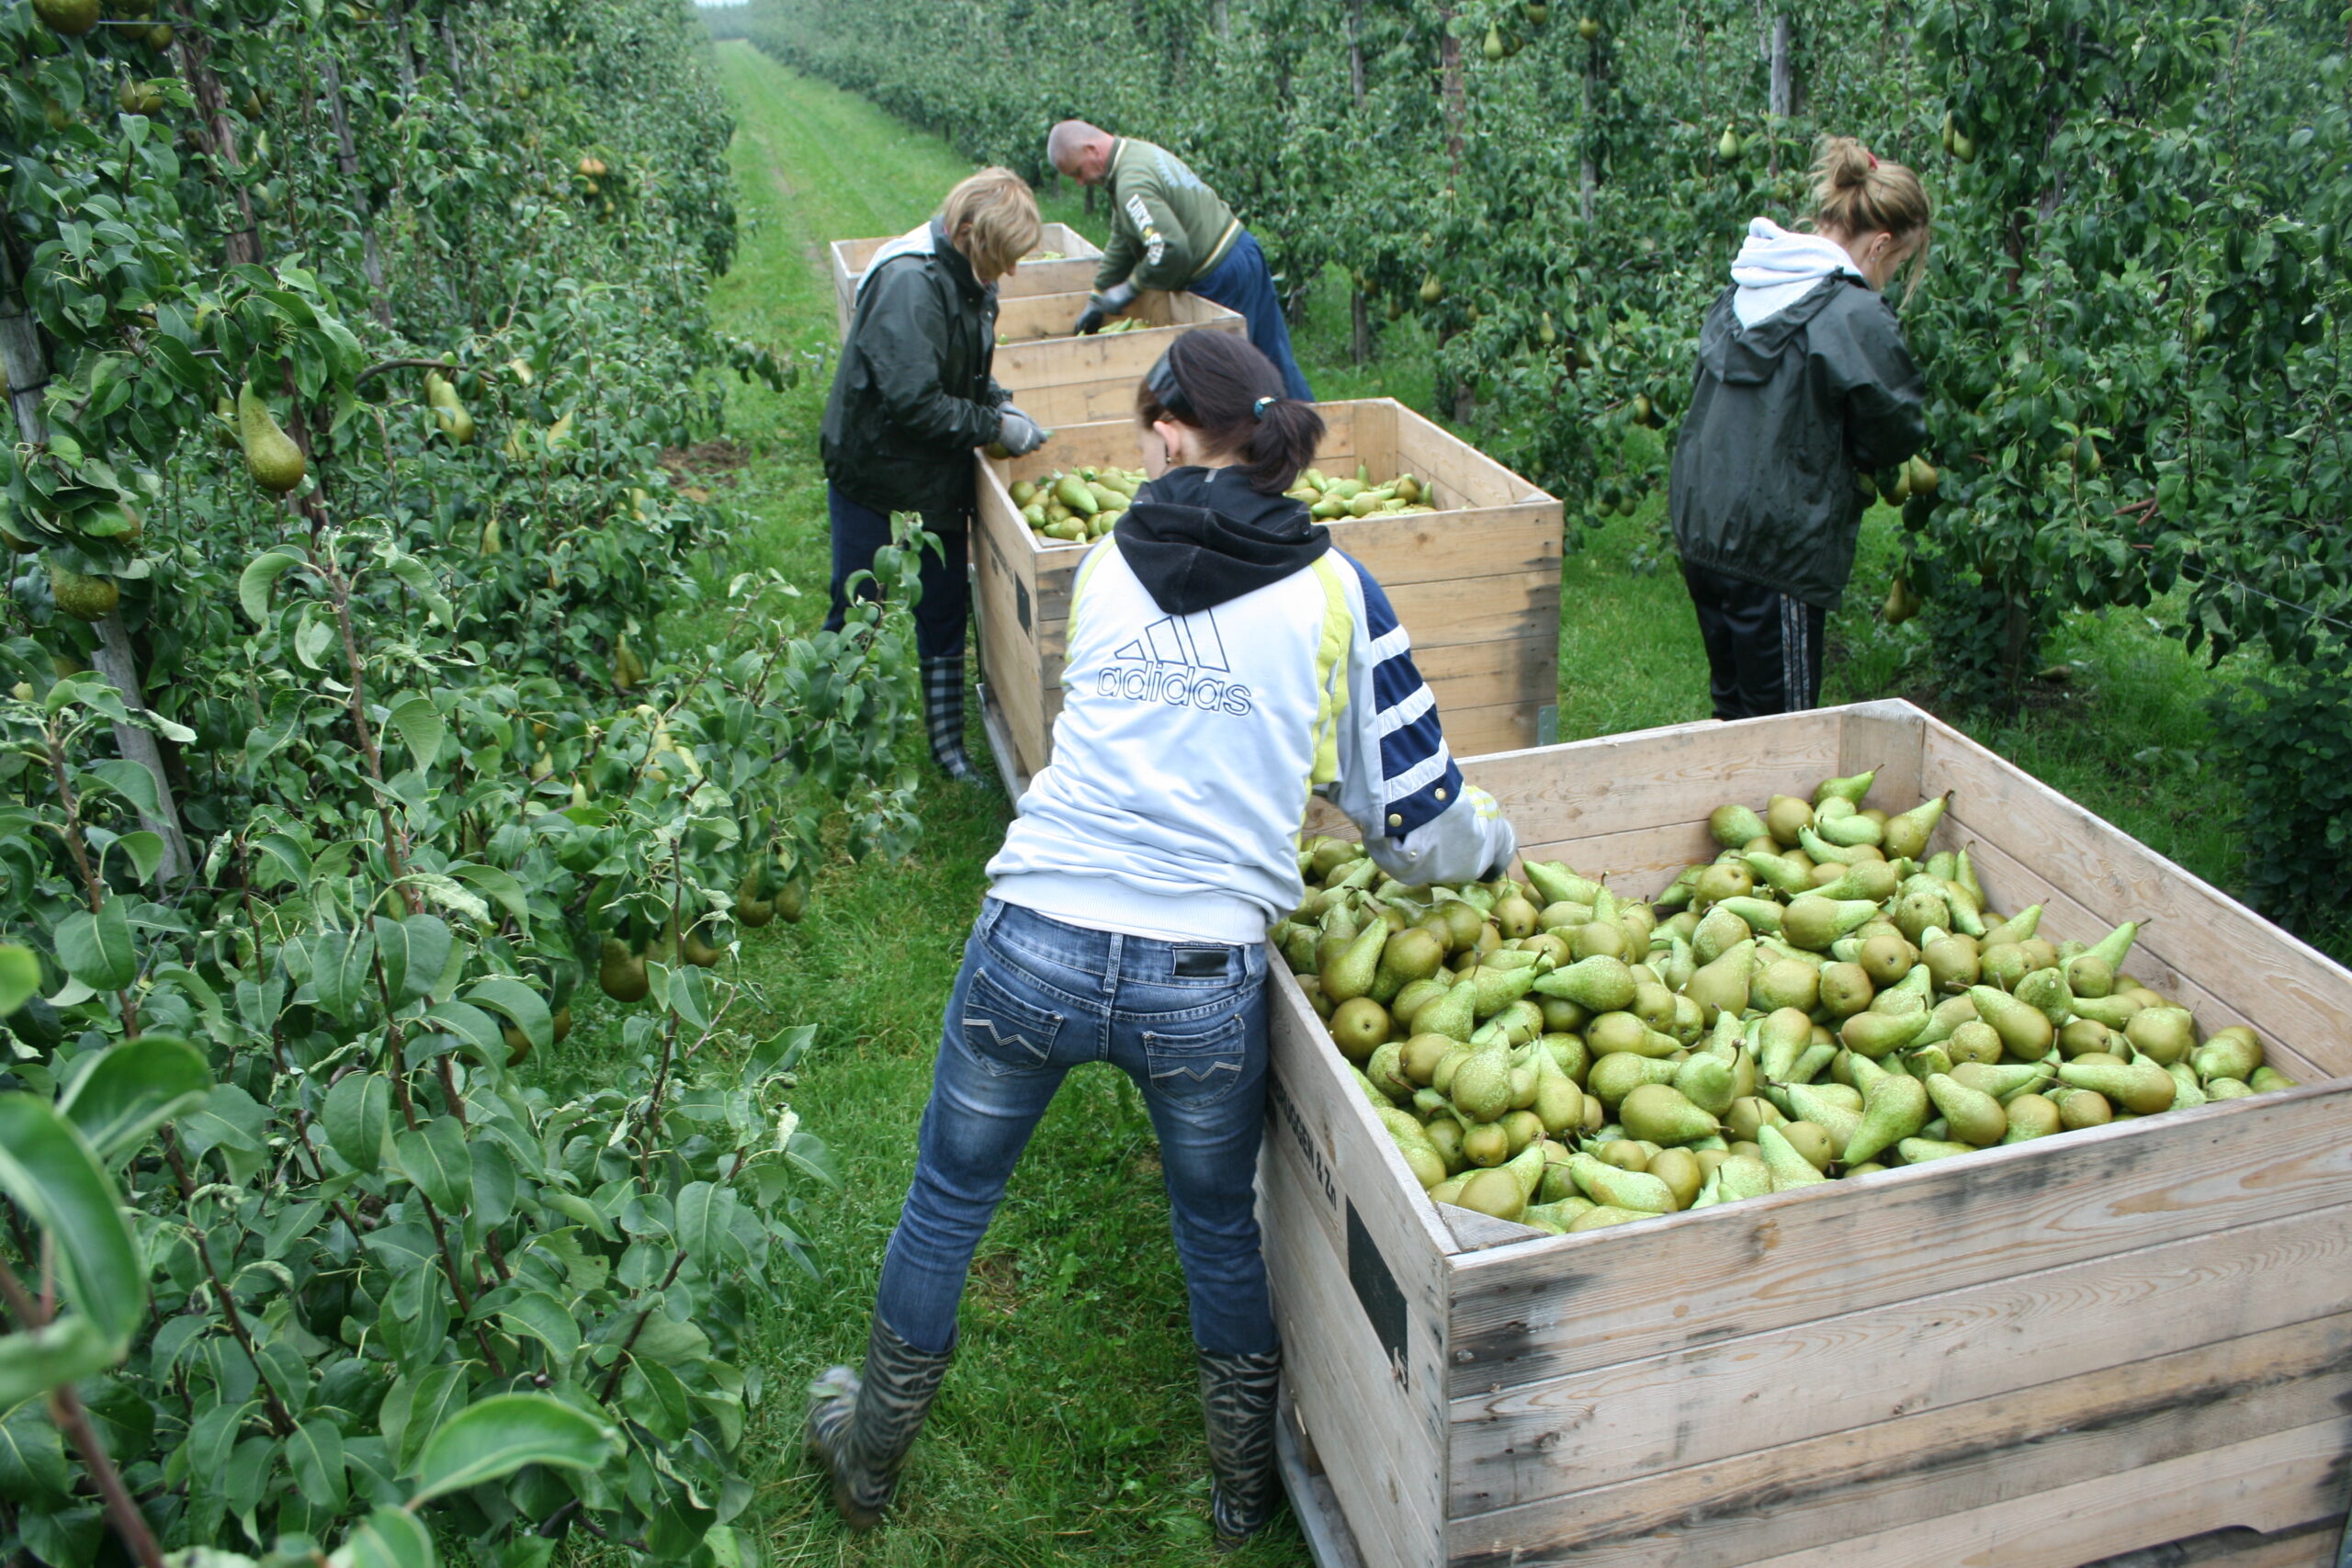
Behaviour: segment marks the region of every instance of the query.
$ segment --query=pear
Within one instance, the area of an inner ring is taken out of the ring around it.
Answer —
[[[1916,1135],[1929,1119],[1931,1101],[1926,1084],[1906,1075],[1888,1073],[1874,1082],[1866,1095],[1860,1122],[1842,1153],[1843,1162],[1849,1167],[1870,1159],[1883,1150]]]
[[[1503,1168],[1480,1170],[1464,1183],[1458,1196],[1452,1200],[1454,1205],[1506,1221],[1519,1221],[1526,1207],[1526,1197],[1515,1177]]]
[[[1581,1127],[1584,1118],[1584,1094],[1577,1085],[1562,1070],[1549,1050],[1539,1045],[1533,1055],[1536,1082],[1532,1108],[1546,1134],[1555,1137]]]
[[[2247,1082],[2228,1077],[2217,1077],[2203,1081],[2202,1087],[2208,1101],[2217,1101],[2252,1096],[2256,1092]]]
[[[2165,1070],[2174,1079],[2176,1086],[2176,1097],[2171,1110],[2184,1110],[2206,1103],[2209,1098],[2189,1065],[2184,1061],[2176,1061],[2166,1066]]]
[[[301,483],[306,468],[300,449],[277,423],[249,380],[241,387],[237,400],[240,440],[251,476],[264,488],[280,495],[290,492]]]
[[[686,962],[699,967],[710,967],[716,965],[724,955],[723,949],[714,945],[705,939],[702,927],[698,925],[686,932],[683,944],[682,954]]]
[[[1874,986],[1868,973],[1855,963],[1838,962],[1826,965],[1821,973],[1819,988],[1820,1005],[1832,1018],[1845,1018],[1860,1012],[1868,1008],[1874,996]]]
[[[1481,964],[1471,975],[1474,1016],[1478,1019],[1489,1018],[1525,994],[1538,975],[1532,964],[1507,968]]]
[[[1679,1065],[1672,1088],[1701,1111],[1719,1118],[1738,1096],[1738,1072],[1735,1062],[1713,1055],[1700,1054]]]
[[[1675,1055],[1681,1048],[1675,1039],[1651,1028],[1634,1013],[1621,1011],[1603,1014],[1591,1021],[1585,1032],[1586,1045],[1596,1059],[1624,1053],[1657,1058]]]
[[[1690,937],[1690,946],[1694,957],[1700,964],[1712,964],[1724,953],[1754,935],[1751,927],[1735,912],[1718,906],[1710,908],[1699,921]]]
[[[1590,1155],[1574,1155],[1569,1162],[1572,1178],[1597,1204],[1646,1213],[1672,1213],[1677,1206],[1673,1191],[1663,1179],[1646,1173],[1622,1170]]]
[[[1814,967],[1799,961],[1784,960],[1764,965],[1752,976],[1748,1001],[1752,1007],[1766,1011],[1787,1008],[1809,1013],[1819,1002],[1819,973]]]
[[[1933,1103],[1942,1114],[1954,1138],[1980,1146],[1990,1146],[2002,1141],[2008,1130],[2008,1117],[1998,1100],[1984,1091],[1965,1086],[1946,1074],[1938,1073],[1928,1077],[1925,1084]]]
[[[1484,1168],[1498,1168],[1510,1157],[1509,1134],[1498,1122],[1474,1123],[1465,1128],[1463,1138],[1464,1156],[1468,1164]]]
[[[1761,1157],[1774,1192],[1820,1182],[1827,1179],[1787,1138],[1779,1127],[1766,1126],[1760,1129],[1758,1141],[1762,1152]]]
[[[1899,880],[1892,865],[1883,860],[1865,859],[1846,865],[1831,879],[1820,883],[1803,897],[1844,900],[1860,899],[1881,904],[1894,893]]]
[[[2094,953],[2086,952],[2067,961],[2063,966],[2070,993],[2077,998],[2098,998],[2109,996],[2114,988],[2115,973],[2112,965]]]
[[[1556,969],[1536,976],[1531,987],[1540,995],[1571,1001],[1595,1013],[1624,1010],[1633,1001],[1636,984],[1629,966],[1620,958],[1598,955],[1583,958],[1565,968]]]
[[[1718,861],[1701,871],[1694,884],[1694,903],[1702,908],[1726,897],[1742,897],[1753,893],[1756,884],[1755,873],[1743,862]]]
[[[1858,807],[1866,796],[1875,777],[1876,768],[1853,775],[1824,779],[1816,785],[1812,803],[1816,810],[1827,799],[1839,798]]]
[[[1857,929],[1877,912],[1877,905],[1866,899],[1840,899],[1813,895],[1793,899],[1780,915],[1779,934],[1794,946],[1816,952],[1826,952],[1833,942]]]
[[[1827,1090],[1843,1086],[1819,1086],[1798,1084],[1787,1088],[1788,1109],[1795,1120],[1820,1130],[1826,1137],[1828,1148],[1842,1149],[1851,1141],[1860,1125],[1860,1111],[1830,1097]]]
[[[1881,846],[1890,857],[1919,860],[1935,828],[1948,807],[1951,795],[1947,792],[1888,820],[1882,836]]]
[[[1619,1120],[1632,1136],[1664,1145],[1679,1145],[1714,1134],[1721,1129],[1716,1117],[1702,1110],[1668,1083],[1639,1085],[1625,1096],[1619,1108]]]
[[[1806,801],[1786,795],[1777,795],[1770,798],[1764,816],[1766,829],[1779,844],[1792,848],[1799,844],[1801,832],[1813,825],[1814,810]]]
[[[1581,1087],[1587,1078],[1591,1062],[1591,1054],[1581,1036],[1572,1032],[1546,1032],[1540,1039],[1564,1074]]]
[[[1962,1086],[1986,1094],[2005,1105],[2052,1082],[2050,1069],[2039,1062],[2029,1064],[1995,1064],[1962,1063],[1952,1067],[1950,1076]]]
[[[1701,1005],[1706,1021],[1711,1023],[1720,1010],[1729,1010],[1736,1015],[1746,1010],[1755,962],[1755,948],[1752,941],[1739,942],[1697,971],[1684,987],[1684,993]]]
[[[1660,1146],[1630,1138],[1617,1138],[1603,1144],[1594,1152],[1596,1157],[1619,1169],[1633,1172],[1645,1172],[1653,1150]]]
[[[1623,1208],[1607,1204],[1595,1204],[1576,1217],[1567,1227],[1567,1233],[1572,1235],[1626,1224],[1653,1217],[1650,1212]]]
[[[1634,1089],[1645,1084],[1670,1084],[1680,1071],[1680,1064],[1626,1052],[1600,1057],[1595,1062],[1588,1077],[1587,1090],[1590,1100],[1608,1111],[1614,1111]]]
[[[2075,998],[2075,1010],[2078,1018],[2091,1020],[2111,1030],[2122,1031],[2145,1004],[2143,998],[2134,994],[2118,993],[2101,998],[2092,998],[2078,993]]]
[[[1812,1043],[1812,1025],[1809,1018],[1797,1009],[1790,1008],[1774,1010],[1762,1021],[1756,1036],[1758,1070],[1762,1077],[1771,1081],[1785,1081],[1792,1075],[1797,1059]]]
[[[1924,1010],[1905,1014],[1867,1010],[1849,1015],[1841,1027],[1839,1037],[1846,1049],[1875,1061],[1909,1045],[1925,1028],[1931,1015]]]
[[[1651,1160],[1647,1174],[1662,1181],[1668,1189],[1678,1211],[1690,1208],[1697,1198],[1704,1179],[1696,1156],[1685,1148],[1668,1148]]]
[[[1874,846],[1844,846],[1833,843],[1820,834],[1816,827],[1809,826],[1800,831],[1799,847],[1816,864],[1816,870],[1825,866],[1849,867],[1876,859],[1883,859],[1883,852]]]
[[[99,22],[101,10],[100,0],[34,0],[33,10],[40,20],[54,32],[66,36],[80,36],[87,33]]]
[[[1990,929],[1984,934],[1983,944],[1987,948],[2004,942],[2022,942],[2033,938],[2044,908],[2036,903]]]
[[[1902,1140],[1897,1146],[1905,1165],[1916,1165],[1977,1152],[1976,1146],[1966,1143],[1916,1136]]]
[[[1563,902],[1572,902],[1590,905],[1602,890],[1601,884],[1581,876],[1562,862],[1522,862],[1522,872],[1542,903],[1546,905]]]
[[[630,1004],[643,999],[650,993],[650,977],[645,958],[632,952],[619,940],[608,936],[601,942],[598,983],[606,996],[616,1001]]]
[[[2196,1045],[2193,1016],[2185,1009],[2166,1006],[2143,1009],[2129,1021],[2123,1032],[2126,1040],[2138,1051],[2165,1066],[2186,1061]]]
[[[1465,1174],[1457,1174],[1435,1187],[1428,1190],[1427,1195],[1432,1202],[1457,1205],[1461,1193],[1472,1175],[1476,1172]]]
[[[1709,829],[1717,844],[1728,849],[1738,849],[1756,839],[1769,836],[1769,829],[1763,818],[1745,805],[1726,804],[1715,807],[1709,818]]]
[[[2024,1093],[2009,1101],[2003,1110],[2007,1126],[2001,1142],[2007,1144],[2023,1142],[2057,1134],[2063,1127],[2058,1107],[2053,1101],[2038,1093]]]
[[[1912,1043],[1920,1046],[1948,1043],[1963,1024],[1982,1021],[1976,1017],[1973,1001],[1964,993],[1942,997],[1932,1009],[1928,1025]],[[1996,1034],[1989,1053],[1984,1055],[1985,1060],[1998,1060],[2000,1047]],[[1964,1052],[1954,1055],[1955,1060],[1971,1059],[1977,1052]]]
[[[2188,1059],[2199,1077],[2209,1080],[2219,1077],[2245,1082],[2264,1065],[2264,1048],[2258,1034],[2246,1025],[2233,1025],[2216,1031]]]
[[[2135,940],[2139,926],[2137,922],[2126,921],[2119,925],[2088,950],[2086,956],[2097,958],[2107,966],[2110,973],[2120,971]]]
[[[1433,976],[1445,959],[1445,945],[1435,934],[1419,927],[1410,927],[1387,936],[1381,951],[1373,981],[1366,994],[1385,1004],[1394,1000],[1408,984]]]
[[[1794,1120],[1773,1130],[1809,1164],[1817,1171],[1825,1173],[1836,1158],[1837,1150],[1826,1130],[1817,1124],[1801,1120]]]
[[[1977,1018],[1956,1026],[1944,1046],[1954,1062],[1962,1065],[1998,1063],[2005,1053],[2003,1043],[1996,1031]]]
[[[1715,1177],[1723,1201],[1727,1202],[1765,1195],[1774,1190],[1772,1171],[1761,1158],[1752,1155],[1735,1154],[1728,1156],[1718,1168]]]
[[[1840,847],[1850,848],[1866,845],[1882,848],[1883,830],[1876,821],[1858,812],[1833,818],[1816,815],[1815,830],[1821,837]]]
[[[89,623],[100,622],[116,610],[119,602],[119,586],[111,577],[81,573],[52,560],[49,571],[51,597],[56,608],[67,615]]]
[[[1511,1109],[1512,1089],[1509,1053],[1498,1036],[1478,1049],[1454,1071],[1449,1093],[1454,1104],[1467,1119],[1478,1122],[1491,1122]]]
[[[1981,980],[1981,962],[1977,941],[1964,935],[1948,935],[1928,944],[1922,951],[1922,961],[1927,964],[1932,984],[1939,993],[1962,993]]]
[[[2048,1015],[1993,987],[1980,984],[1967,993],[1976,1007],[1980,1018],[1994,1028],[2011,1055],[2024,1061],[2039,1058],[2049,1050],[2056,1033]]]
[[[1505,1115],[1498,1123],[1506,1134],[1508,1154],[1513,1161],[1529,1150],[1531,1145],[1543,1140],[1544,1133],[1540,1120],[1532,1110],[1515,1110]]]
[[[1417,1032],[1437,1033],[1465,1042],[1470,1039],[1476,1024],[1474,1003],[1477,988],[1475,980],[1465,978],[1456,982],[1444,996],[1423,1005],[1413,1016],[1412,1024]]]
[[[2164,1067],[2149,1060],[2124,1065],[2104,1065],[2084,1058],[2061,1064],[2057,1071],[2061,1080],[2070,1086],[2091,1090],[2139,1115],[2151,1115],[2171,1109],[2177,1096],[2178,1087]]]
[[[1390,934],[1385,922],[1374,920],[1350,938],[1336,957],[1324,963],[1320,972],[1324,993],[1337,1004],[1370,993],[1376,976],[1380,958]]]
[[[1369,997],[1355,997],[1335,1006],[1327,1028],[1344,1057],[1360,1065],[1370,1058],[1374,1051],[1390,1041],[1392,1023],[1387,1011]]]

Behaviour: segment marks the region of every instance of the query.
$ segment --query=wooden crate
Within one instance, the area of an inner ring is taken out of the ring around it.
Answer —
[[[1072,293],[1005,299],[1000,310],[992,374],[1027,414],[1049,429],[1109,420],[1132,421],[1136,385],[1173,339],[1193,329],[1245,333],[1246,322],[1238,313],[1192,294],[1144,290],[1125,314],[1152,323],[1146,328],[1082,337],[1070,335],[1070,328],[1087,304],[1084,289]]]
[[[1530,857],[1559,860],[1651,896],[1686,862],[1713,857],[1706,813],[1878,766],[1877,803],[1905,807],[1930,791],[1954,791],[1935,847],[1967,847],[1996,908],[2044,904],[2043,935],[2091,941],[2127,917],[2146,922],[2128,968],[2195,1010],[2203,1029],[2250,1022],[2299,1088],[1575,1236],[1550,1237],[1431,1204],[1415,1185],[1296,986],[1283,976],[1272,1002],[1273,1110],[1260,1178],[1266,1247],[1298,1422],[1365,1563],[1376,1568],[1731,1568],[2068,1567],[2192,1537],[2144,1562],[2334,1568],[2352,1455],[2352,975],[1919,709],[1886,702],[1723,725],[1704,723],[1469,761],[1464,772],[1503,802]]]
[[[1360,461],[1381,479],[1409,471],[1432,487],[1439,512],[1332,524],[1334,542],[1382,583],[1412,639],[1417,662],[1434,691],[1450,747],[1458,756],[1537,744],[1550,739],[1555,716],[1562,504],[1439,427],[1389,399],[1319,404],[1328,427],[1317,463],[1351,473]],[[973,545],[984,683],[992,724],[1007,735],[1013,756],[999,758],[1009,784],[1046,765],[1054,717],[1060,711],[1064,638],[1071,581],[1087,546],[1037,538],[1012,502],[1009,487],[1017,479],[1087,465],[1136,466],[1141,461],[1133,416],[1063,429],[1040,451],[1015,460],[979,458],[977,536]]]
[[[1060,253],[1059,260],[1023,262],[1012,273],[998,281],[1000,300],[1089,289],[1102,255],[1100,249],[1066,224],[1048,222],[1036,251]],[[846,338],[857,285],[873,255],[898,236],[835,241],[830,247],[837,305],[837,325],[842,335]]]

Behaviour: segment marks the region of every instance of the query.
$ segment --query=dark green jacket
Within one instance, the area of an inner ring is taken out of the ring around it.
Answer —
[[[1670,475],[1669,507],[1676,543],[1684,559],[1780,592],[1809,604],[1836,609],[1850,575],[1863,503],[1853,473],[1899,464],[1926,444],[1922,382],[1890,305],[1857,277],[1832,276],[1784,310],[1744,329],[1734,312],[1736,286],[1719,297],[1702,323],[1690,407],[1679,429]]]
[[[1128,279],[1141,288],[1182,291],[1227,257],[1242,228],[1219,196],[1174,154],[1157,145],[1130,138],[1115,138],[1104,175],[1112,205],[1112,232],[1093,284],[1098,293]]]
[[[862,282],[821,424],[820,448],[827,479],[853,500],[880,513],[919,512],[941,526],[967,518],[974,504],[974,448],[997,440],[1005,392],[990,378],[998,304],[995,288],[979,285],[967,261],[933,220],[927,251],[910,236],[878,253]]]

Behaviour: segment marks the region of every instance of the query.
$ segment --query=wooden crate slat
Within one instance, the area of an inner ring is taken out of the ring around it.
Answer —
[[[2352,976],[2299,941],[1962,735],[1940,726],[1928,739],[1930,773],[1963,790],[1976,790],[2002,818],[2001,847],[2105,913],[2109,908],[2151,923],[2150,939],[2211,992],[2337,1076],[2352,1074]]]
[[[1842,710],[1838,776],[1847,776],[1870,769],[1877,770],[1867,803],[1895,813],[1906,810],[1942,786],[1925,777],[1926,729],[1918,721],[1918,710],[1907,702],[1887,701],[1849,705]],[[1747,803],[1761,812],[1766,802],[1758,800]]]
[[[1454,1520],[1447,1533],[1456,1564],[1508,1558],[1517,1549],[1528,1562],[1561,1561],[1610,1568],[1687,1568],[1736,1563],[1869,1533],[1898,1519],[1926,1525],[1943,1515],[2324,1419],[2352,1401],[2352,1313],[2340,1313],[2160,1357],[2113,1365],[1955,1405],[1542,1499],[1531,1505]]]
[[[1452,1514],[1459,1517],[1581,1486],[1710,1461],[1820,1432],[1864,1427],[1888,1415],[1939,1408],[2029,1389],[2075,1368],[2172,1353],[2324,1314],[2343,1305],[2343,1280],[2352,1277],[2352,1207],[2335,1206],[1849,1313],[1509,1388],[1503,1394],[1471,1393],[1454,1403]]]
[[[1036,251],[1062,251],[1064,259],[1048,261],[1024,260],[1013,272],[998,281],[1000,299],[1088,289],[1100,261],[1100,249],[1067,225],[1046,222]],[[874,254],[897,236],[836,241],[828,246],[836,292],[838,330],[845,337],[854,310],[856,287]]]

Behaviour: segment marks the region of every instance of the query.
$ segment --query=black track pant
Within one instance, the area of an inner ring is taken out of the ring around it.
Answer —
[[[1826,611],[1768,588],[1686,561],[1682,568],[1710,663],[1714,717],[1728,720],[1810,709],[1817,705],[1820,694]]]

